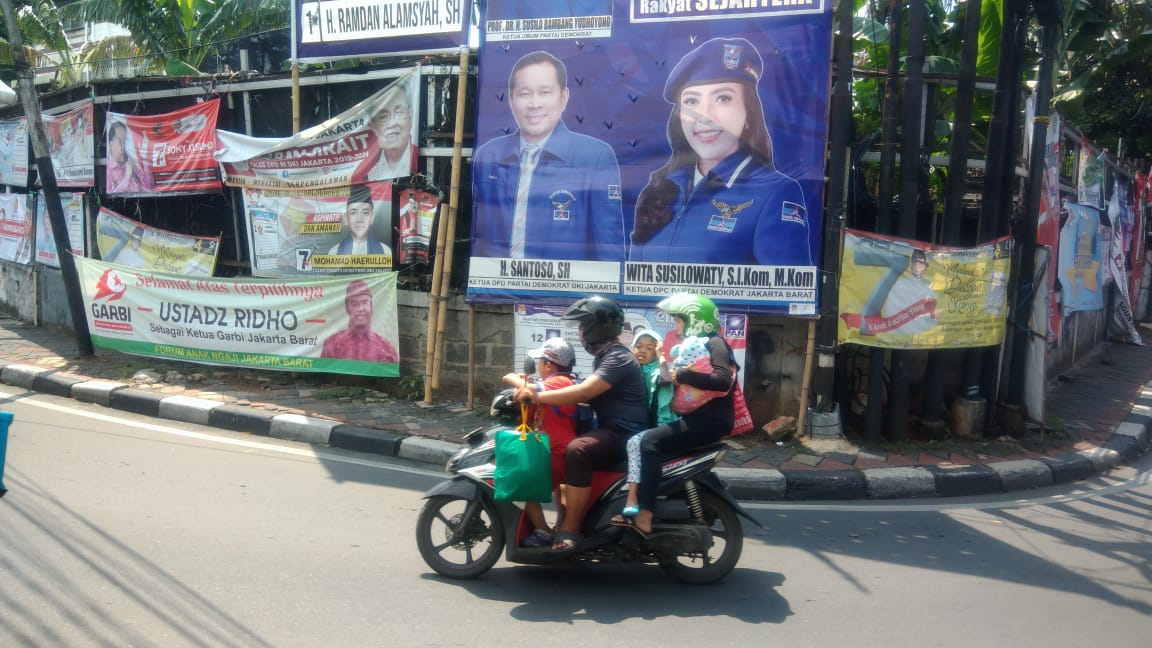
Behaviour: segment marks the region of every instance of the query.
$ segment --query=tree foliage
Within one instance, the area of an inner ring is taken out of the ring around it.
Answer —
[[[1152,74],[1152,4],[1147,0],[1066,0],[1066,15],[1063,46],[1060,53],[1057,87],[1053,102],[1055,108],[1090,139],[1116,152],[1122,141],[1124,157],[1152,158],[1152,85],[1148,82]]]
[[[91,22],[107,22],[119,25],[131,32],[131,43],[154,71],[163,71],[169,74],[198,74],[205,59],[225,48],[234,40],[260,32],[288,28],[289,12],[286,0],[80,0],[63,7],[64,14],[69,18]],[[119,51],[114,44],[106,44],[105,51],[120,52],[125,44],[121,42]]]
[[[1122,138],[1126,157],[1152,156],[1152,85],[1147,82],[1152,73],[1152,0],[1063,0],[1065,9],[1053,107],[1090,139],[1115,150]],[[892,6],[882,0],[855,0],[854,48],[858,77],[854,85],[855,119],[860,138],[877,131],[882,120],[883,75],[890,45],[890,32],[886,23]],[[927,74],[956,72],[964,42],[962,31],[968,0],[953,2],[927,0],[926,50]],[[1001,0],[982,0],[978,73],[985,78],[995,77],[1003,6]],[[955,90],[944,85],[936,95],[932,115],[940,122],[935,131],[943,136],[928,144],[931,152],[943,152],[951,126],[950,102]],[[987,92],[977,93],[972,144],[987,153],[986,129],[991,105]],[[1025,58],[1026,81],[1034,81],[1040,56],[1038,49],[1038,26],[1034,20],[1028,26],[1030,36]],[[906,24],[906,10],[901,17]]]

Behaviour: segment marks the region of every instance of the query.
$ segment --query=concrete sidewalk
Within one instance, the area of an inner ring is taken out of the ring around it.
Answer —
[[[755,500],[816,499],[826,500],[871,499],[972,495],[1020,490],[1085,479],[1134,459],[1148,448],[1152,408],[1152,352],[1151,348],[1109,343],[1072,372],[1055,380],[1047,398],[1049,429],[1022,440],[913,442],[891,446],[863,446],[846,441],[772,444],[759,431],[736,439],[719,472],[737,498]],[[486,399],[469,408],[460,403],[438,403],[429,407],[369,390],[326,383],[327,376],[214,367],[130,356],[100,349],[94,358],[78,358],[75,341],[65,333],[30,326],[0,316],[0,380],[10,385],[164,419],[201,424],[228,430],[402,458],[441,467],[467,431],[496,422],[488,416]]]

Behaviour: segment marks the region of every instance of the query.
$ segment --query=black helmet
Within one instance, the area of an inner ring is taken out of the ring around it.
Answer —
[[[586,349],[618,337],[622,331],[624,320],[624,314],[620,307],[611,299],[596,295],[577,300],[561,317],[565,320],[575,320],[579,322],[581,341]]]

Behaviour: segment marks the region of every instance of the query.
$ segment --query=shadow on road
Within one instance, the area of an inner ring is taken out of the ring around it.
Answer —
[[[748,623],[781,623],[793,614],[790,605],[776,590],[784,583],[783,574],[739,567],[720,584],[700,587],[679,584],[663,574],[657,567],[640,565],[549,567],[500,565],[480,579],[472,581],[454,581],[425,573],[424,578],[462,589],[481,599],[512,603],[511,616],[520,621],[545,623],[587,621],[603,624],[613,624],[632,619],[691,618],[710,618],[725,617]]]

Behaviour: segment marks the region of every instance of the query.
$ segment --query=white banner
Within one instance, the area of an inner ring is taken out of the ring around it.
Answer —
[[[408,176],[415,172],[418,152],[416,143],[419,108],[419,77],[416,72],[409,72],[372,96],[340,114],[288,138],[256,138],[224,131],[216,131],[216,155],[225,185],[252,188],[294,190],[337,187]]]

